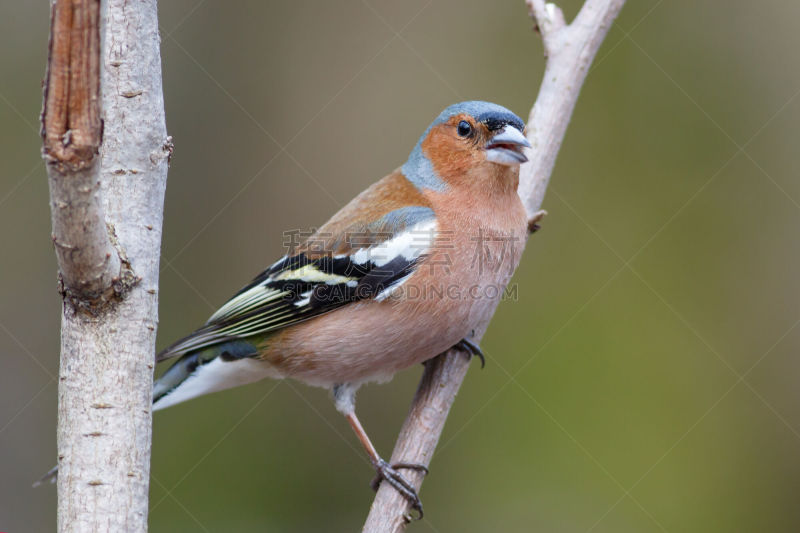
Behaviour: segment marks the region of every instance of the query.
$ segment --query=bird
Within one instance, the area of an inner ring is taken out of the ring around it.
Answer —
[[[296,239],[282,257],[247,284],[208,319],[202,327],[157,353],[156,362],[177,359],[154,383],[153,410],[161,410],[202,395],[267,378],[290,379],[330,390],[336,409],[345,416],[376,470],[376,482],[387,481],[409,501],[421,518],[423,507],[416,490],[399,471],[406,469],[428,470],[423,466],[407,463],[388,464],[377,452],[355,412],[356,390],[367,382],[387,382],[396,372],[430,359],[456,345],[485,361],[473,334],[492,315],[520,259],[523,242],[528,233],[528,217],[518,194],[519,168],[531,146],[525,136],[523,120],[506,108],[489,102],[467,101],[449,106],[425,129],[404,164],[356,196],[319,228]]]

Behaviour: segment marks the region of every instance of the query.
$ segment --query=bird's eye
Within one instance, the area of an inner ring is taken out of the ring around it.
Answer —
[[[465,137],[471,134],[472,130],[472,126],[466,121],[460,121],[457,128],[458,136]]]

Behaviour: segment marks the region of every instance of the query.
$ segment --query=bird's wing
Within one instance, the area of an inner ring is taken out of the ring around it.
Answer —
[[[260,335],[298,323],[356,301],[371,298],[384,299],[413,273],[432,245],[435,238],[436,220],[433,212],[428,206],[406,206],[390,210],[376,220],[363,223],[338,215],[305,240],[291,253],[282,258],[258,276],[212,315],[203,327],[164,350],[156,357],[159,361],[232,340]]]

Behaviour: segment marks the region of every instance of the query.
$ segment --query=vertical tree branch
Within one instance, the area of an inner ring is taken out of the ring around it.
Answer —
[[[543,80],[527,124],[527,136],[533,148],[528,151],[529,162],[521,166],[519,193],[532,221],[537,217],[557,155],[578,96],[589,67],[609,28],[624,4],[624,0],[587,0],[575,20],[567,26],[560,9],[554,4],[538,0],[528,0],[527,5],[541,35],[547,60]],[[468,369],[469,361],[467,354],[452,349],[428,362],[392,455],[392,462],[408,462],[429,465],[453,402]],[[400,532],[406,527],[410,506],[408,501],[389,485],[383,482],[378,490],[363,529],[365,533]],[[403,475],[419,489],[424,476],[420,471],[404,470]],[[478,334],[479,339],[487,325]]]
[[[157,307],[158,274],[164,194],[171,143],[165,132],[156,0],[55,0],[51,2],[51,33],[42,118],[43,154],[48,169],[54,240],[63,293],[58,423],[58,531],[147,531],[152,388]]]

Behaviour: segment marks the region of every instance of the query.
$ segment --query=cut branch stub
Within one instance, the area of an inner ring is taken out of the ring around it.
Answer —
[[[106,224],[101,202],[98,157],[102,136],[100,86],[100,0],[57,0],[52,3],[48,64],[44,90],[42,115],[43,157],[46,163],[49,182],[54,245],[59,267],[62,293],[71,306],[94,312],[126,288],[134,277],[113,242]]]
[[[63,172],[80,170],[92,165],[99,150],[102,134],[102,125],[100,115],[100,65],[99,0],[58,0],[52,5],[48,68],[44,90],[44,106],[42,114],[42,134],[44,138],[44,157],[48,164],[63,165]]]

